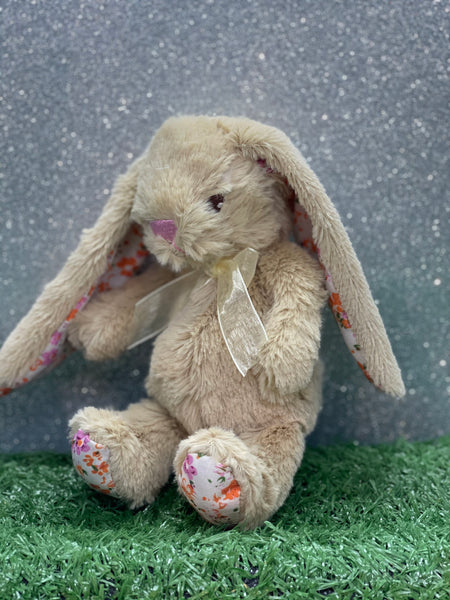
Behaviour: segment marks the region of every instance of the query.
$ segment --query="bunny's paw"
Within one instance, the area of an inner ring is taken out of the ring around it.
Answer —
[[[119,496],[115,489],[115,483],[111,475],[110,464],[110,452],[107,447],[92,440],[89,435],[80,428],[72,438],[72,457],[74,466],[77,472],[90,487],[99,492],[116,497]]]
[[[280,352],[278,345],[268,343],[259,351],[257,364],[253,367],[253,371],[258,380],[260,391],[263,397],[268,397],[276,390],[284,395],[295,393],[307,386],[311,379],[314,365],[314,360],[301,360],[302,353],[292,349],[286,344]]]
[[[241,488],[235,478],[231,468],[215,461],[211,456],[199,453],[192,454],[188,453],[178,474],[177,479],[180,491],[205,520],[214,524],[235,525],[241,520],[240,505]]]
[[[246,443],[232,432],[217,428],[211,428],[198,431],[180,443],[174,462],[174,467],[180,492],[205,520],[214,524],[230,526],[238,525],[245,529],[259,526],[272,511],[272,507],[267,505],[267,492],[264,479],[264,466],[260,458],[252,453]]]
[[[79,313],[70,326],[68,336],[71,343],[75,348],[84,350],[87,360],[103,360],[117,357],[124,351],[128,343],[134,311],[134,305],[128,306],[121,306],[109,300],[116,298],[120,300],[120,296],[116,297],[116,291],[110,291],[92,301],[83,311]]]

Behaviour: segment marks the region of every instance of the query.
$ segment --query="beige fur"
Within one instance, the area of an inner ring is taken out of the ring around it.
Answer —
[[[216,262],[249,246],[261,253],[256,272],[248,290],[269,338],[259,353],[256,365],[243,378],[233,363],[221,334],[216,311],[216,280],[193,290],[188,304],[156,340],[146,387],[152,401],[146,400],[121,413],[90,408],[79,411],[71,421],[72,434],[80,428],[111,450],[111,472],[119,494],[134,507],[152,501],[169,476],[171,460],[178,471],[187,453],[201,452],[230,467],[242,490],[240,512],[242,527],[255,527],[273,514],[285,500],[304,451],[304,439],[314,426],[321,402],[321,366],[318,359],[322,307],[326,298],[321,267],[303,249],[288,241],[291,225],[286,178],[310,216],[325,268],[332,272],[375,383],[400,396],[404,387],[378,312],[357,259],[335,209],[304,159],[280,131],[245,119],[184,117],[168,120],[157,133],[147,151],[118,183],[111,199],[94,228],[86,234],[58,277],[49,286],[0,351],[0,379],[11,383],[41,351],[48,338],[81,293],[95,281],[104,268],[108,253],[120,240],[131,220],[143,226],[145,243],[160,265],[120,289],[95,298],[73,323],[69,338],[76,347],[83,348],[88,358],[99,359],[118,355],[128,344],[135,301],[186,268],[209,273]],[[174,246],[152,233],[149,220],[174,219],[178,229]],[[222,193],[226,199],[219,213],[208,204],[209,196]],[[268,174],[256,163],[261,158],[279,174]],[[41,333],[33,335],[23,358],[24,338],[39,328]],[[51,299],[54,311],[47,309]]]

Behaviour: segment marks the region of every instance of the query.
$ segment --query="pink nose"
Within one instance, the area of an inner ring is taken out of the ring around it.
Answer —
[[[161,237],[170,243],[173,243],[175,236],[177,232],[177,226],[173,220],[154,220],[149,223],[152,230],[155,235]]]

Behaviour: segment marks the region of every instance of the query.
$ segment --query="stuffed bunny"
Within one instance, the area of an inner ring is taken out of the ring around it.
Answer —
[[[54,365],[72,348],[82,349],[88,359],[101,360],[117,356],[129,346],[159,332],[154,344],[146,390],[149,397],[123,411],[84,408],[69,421],[75,468],[91,487],[122,499],[134,508],[152,502],[174,469],[180,491],[203,518],[212,523],[253,528],[270,518],[286,499],[304,452],[305,438],[314,427],[321,404],[322,368],[319,357],[322,306],[328,299],[349,348],[368,378],[386,393],[404,395],[402,379],[381,320],[358,261],[338,215],[313,172],[285,135],[276,129],[244,118],[200,117],[170,118],[155,135],[148,149],[119,180],[94,228],[84,232],[79,245],[55,280],[48,284],[28,315],[19,324],[0,350],[0,378],[4,394]]]

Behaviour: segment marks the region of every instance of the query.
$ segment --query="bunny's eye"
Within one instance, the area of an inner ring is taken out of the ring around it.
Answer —
[[[208,200],[209,205],[217,212],[220,212],[221,209],[225,200],[224,196],[221,194],[217,194],[209,197]]]

